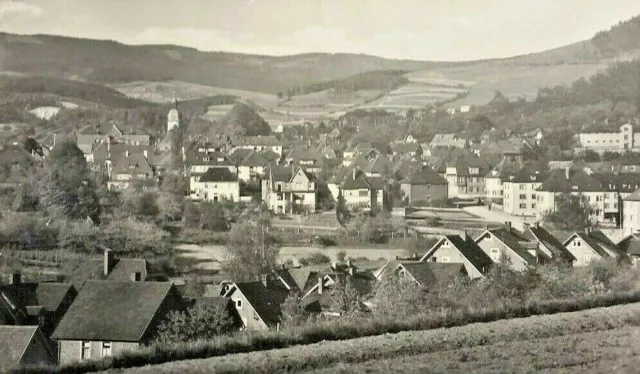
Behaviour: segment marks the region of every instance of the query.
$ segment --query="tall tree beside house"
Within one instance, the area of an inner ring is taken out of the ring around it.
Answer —
[[[576,231],[580,231],[592,226],[590,216],[592,212],[590,205],[585,196],[564,193],[556,197],[556,207],[555,211],[546,214],[543,221],[548,224],[559,230]]]
[[[306,321],[309,317],[302,304],[299,295],[293,294],[287,297],[283,303],[281,307],[282,313],[282,321],[284,325],[292,326],[296,326],[300,325]]]
[[[237,324],[233,317],[226,299],[210,303],[198,303],[184,311],[174,311],[170,312],[166,319],[159,325],[156,340],[161,343],[192,342],[200,340],[210,340],[216,336],[227,334],[237,329]]]
[[[383,194],[383,210],[388,213],[392,212],[394,204],[394,200],[395,194],[393,190],[394,186],[390,184],[387,184],[384,188],[382,192]]]
[[[65,141],[52,151],[40,185],[40,205],[46,209],[49,213],[62,214],[70,218],[90,218],[95,222],[99,221],[101,210],[99,198],[96,192],[95,180],[91,176],[87,163],[81,150],[71,141]]]
[[[377,283],[373,291],[373,301],[376,306],[375,313],[387,316],[403,316],[414,315],[424,311],[427,300],[427,294],[425,289],[418,285],[415,281],[392,274],[387,274]]]
[[[341,189],[338,194],[336,205],[336,216],[337,220],[341,226],[345,227],[351,218],[351,213],[346,205],[346,201],[343,195]]]
[[[279,246],[275,238],[271,233],[271,222],[270,213],[261,206],[246,211],[231,228],[226,247],[228,259],[223,264],[223,269],[237,282],[255,281],[260,279],[261,275],[269,272],[277,267]]]
[[[362,297],[358,291],[353,285],[349,278],[352,277],[349,275],[340,275],[337,280],[334,288],[332,291],[332,302],[331,309],[344,315],[352,315],[361,313],[366,310],[362,301]]]

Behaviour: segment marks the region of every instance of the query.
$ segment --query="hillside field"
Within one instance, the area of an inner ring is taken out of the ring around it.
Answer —
[[[425,373],[434,372],[461,373],[472,372],[493,373],[504,372],[525,373],[536,372],[559,373],[633,373],[640,362],[640,303],[552,315],[544,315],[425,331],[404,332],[343,341],[333,341],[268,351],[236,354],[206,359],[188,360],[124,370],[111,370],[110,373],[265,373],[318,373]]]

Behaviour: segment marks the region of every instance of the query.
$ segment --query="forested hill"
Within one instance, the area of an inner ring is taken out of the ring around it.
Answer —
[[[613,57],[640,52],[640,16],[636,16],[628,20],[621,22],[608,30],[597,33],[592,39],[592,42],[602,57]]]
[[[164,45],[131,46],[115,42],[44,35],[24,36],[0,33],[0,70],[35,75],[75,79],[103,83],[116,83],[136,81],[159,81],[178,80],[206,85],[271,93],[318,82],[346,77],[365,72],[377,70],[404,70],[411,71],[450,65],[452,63],[437,63],[403,60],[393,60],[358,54],[332,54],[320,53],[278,57],[219,52],[203,52],[192,48]]]

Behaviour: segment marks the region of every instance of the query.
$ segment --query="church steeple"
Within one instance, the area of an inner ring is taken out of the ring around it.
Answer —
[[[178,107],[178,102],[177,97],[175,91],[174,92],[173,108],[169,111],[167,118],[167,132],[171,131],[174,128],[180,128],[180,115]]]

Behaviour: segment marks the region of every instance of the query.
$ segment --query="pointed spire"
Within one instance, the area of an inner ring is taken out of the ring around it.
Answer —
[[[177,109],[178,109],[178,101],[176,92],[174,89],[173,94],[173,98],[174,96],[173,100],[174,108]]]

